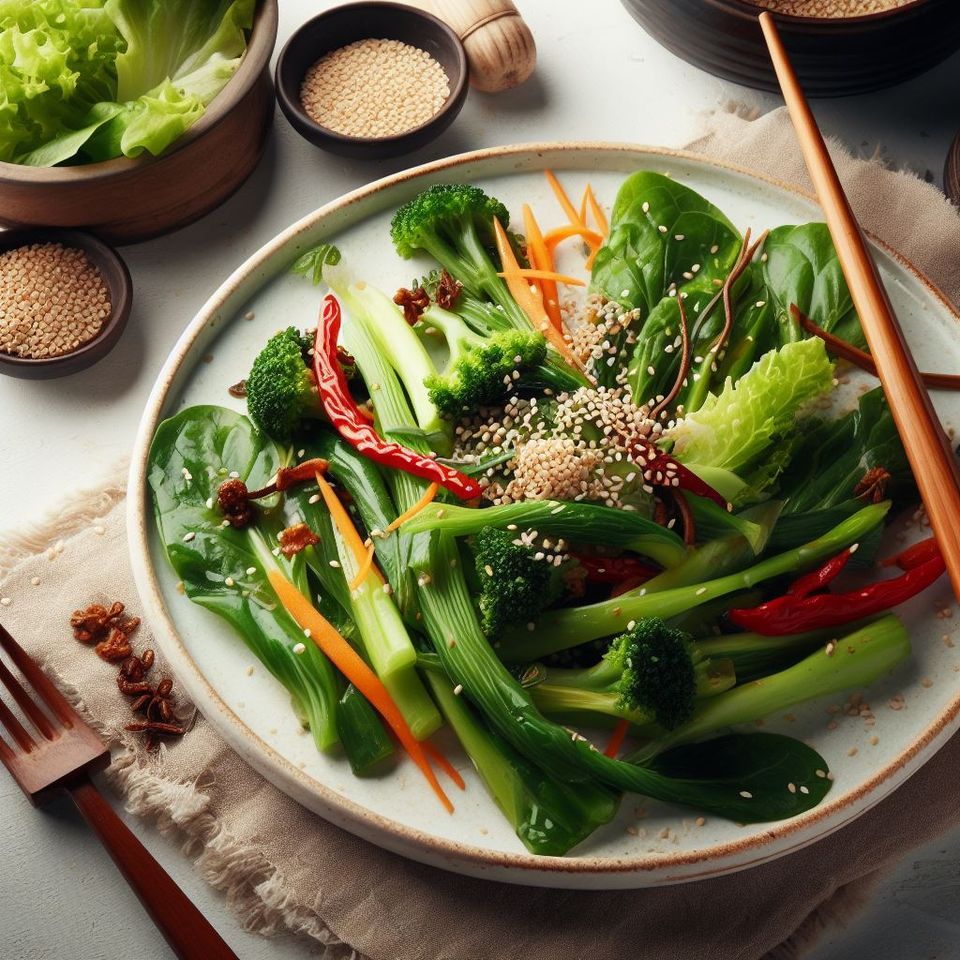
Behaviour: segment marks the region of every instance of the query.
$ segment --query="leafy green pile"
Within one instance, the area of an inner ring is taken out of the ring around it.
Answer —
[[[95,162],[123,156],[158,155],[190,128],[235,72],[246,48],[246,33],[252,25],[254,0],[0,0],[0,160],[35,166]]]

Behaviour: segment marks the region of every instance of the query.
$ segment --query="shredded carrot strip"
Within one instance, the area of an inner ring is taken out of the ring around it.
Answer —
[[[590,188],[588,183],[581,197],[579,212],[579,221],[586,225],[587,215],[588,193]]]
[[[374,545],[371,541],[366,548],[366,554],[364,559],[360,566],[356,575],[350,583],[349,588],[351,592],[359,588],[370,572],[373,566],[375,551]]]
[[[316,479],[323,499],[339,532],[353,553],[358,566],[362,566],[366,558],[366,549],[362,540],[345,508],[333,489],[320,473],[316,473]]]
[[[588,182],[585,193],[585,196],[590,208],[591,213],[601,234],[605,237],[609,235],[609,224],[607,218],[597,200],[591,185]]]
[[[461,790],[466,790],[466,785],[461,775],[440,750],[427,741],[421,743],[425,753],[434,764]]]
[[[494,228],[497,247],[509,291],[528,318],[535,329],[540,331],[551,343],[568,363],[583,371],[583,365],[576,356],[560,332],[553,327],[545,311],[541,298],[531,291],[528,281],[520,275],[520,268],[506,233],[498,219],[494,218]]]
[[[528,255],[531,262],[537,270],[553,271],[554,266],[552,254],[544,242],[542,232],[529,205],[523,204],[523,213]],[[557,285],[554,281],[544,279],[537,282],[542,294],[543,306],[555,330],[562,331],[562,324]]]
[[[630,725],[626,719],[620,719],[614,729],[610,739],[603,753],[609,757],[616,757],[622,745]]]
[[[400,711],[382,682],[360,656],[327,620],[316,610],[308,599],[278,570],[269,570],[266,576],[285,610],[303,630],[310,630],[310,636],[319,648],[344,675],[367,699],[381,715],[393,731],[410,757],[420,770],[447,811],[453,813],[453,805],[440,785],[429,763],[422,745],[417,741]]]
[[[439,484],[435,482],[430,484],[426,491],[420,500],[398,516],[386,527],[385,532],[391,532],[399,528],[403,524],[414,517],[430,504],[435,498],[439,490]]]
[[[585,286],[585,281],[568,275],[557,273],[551,270],[520,268],[515,273],[522,277],[535,280],[550,280],[572,286]],[[506,277],[506,272],[502,271],[497,274],[501,277]]]
[[[592,249],[601,245],[603,241],[602,236],[596,231],[584,226],[580,226],[571,224],[548,231],[543,238],[548,249],[552,252],[559,243],[573,236],[581,236]]]
[[[547,169],[545,175],[557,199],[571,224],[583,228],[587,227],[582,217],[581,218],[566,192],[556,177],[551,170]]]

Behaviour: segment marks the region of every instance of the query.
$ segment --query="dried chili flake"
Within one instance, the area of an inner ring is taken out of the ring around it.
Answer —
[[[245,483],[238,478],[232,478],[223,482],[218,489],[217,498],[217,505],[230,525],[236,529],[244,529],[252,522],[255,516],[255,509],[249,498],[248,490]]]
[[[435,298],[437,305],[444,309],[451,310],[455,307],[456,303],[460,296],[463,285],[446,271],[442,269],[435,293]]]
[[[118,628],[112,628],[105,639],[96,644],[95,651],[100,658],[111,663],[118,662],[131,655],[132,649],[128,635]]]
[[[278,539],[281,552],[285,557],[292,557],[303,550],[320,542],[319,538],[306,523],[298,523],[283,530],[279,535]]]
[[[106,640],[111,631],[115,629],[128,636],[133,632],[140,623],[139,617],[124,616],[125,605],[115,601],[110,607],[97,603],[92,604],[83,610],[75,610],[71,616],[70,623],[75,639],[86,644],[97,643]]]
[[[407,288],[399,288],[393,298],[394,303],[402,307],[406,322],[411,325],[416,325],[424,311],[429,307],[430,303],[429,295],[424,287],[417,287],[411,290]]]
[[[237,398],[245,398],[247,395],[247,383],[246,379],[243,379],[228,387],[228,392],[230,396]]]
[[[882,467],[875,467],[868,470],[854,488],[854,497],[865,500],[874,504],[882,502],[885,497],[886,487],[891,477],[891,473]]]

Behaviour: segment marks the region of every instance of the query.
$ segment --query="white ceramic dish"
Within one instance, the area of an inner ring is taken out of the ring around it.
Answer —
[[[814,201],[779,184],[689,154],[616,144],[546,144],[492,149],[443,160],[374,183],[322,207],[271,241],[227,279],[187,328],[161,371],[144,413],[130,474],[129,525],[132,562],[144,610],[176,677],[217,730],[254,768],[307,808],[379,845],[415,859],[463,873],[526,884],[590,888],[642,887],[709,877],[772,859],[826,836],[869,808],[915,771],[955,730],[960,709],[960,649],[949,646],[952,620],[935,617],[935,606],[953,607],[945,580],[901,610],[912,630],[915,657],[869,691],[876,726],[820,701],[768,720],[765,727],[808,739],[827,758],[836,780],[822,805],[791,821],[742,827],[712,818],[699,827],[692,812],[648,803],[639,820],[636,799],[626,798],[618,818],[565,858],[536,857],[526,852],[475,777],[465,757],[450,752],[469,783],[453,817],[439,814],[427,787],[408,764],[381,780],[354,779],[345,761],[320,756],[296,723],[285,694],[225,625],[178,594],[154,529],[146,495],[145,461],[157,423],[184,405],[205,402],[240,407],[225,388],[242,377],[267,336],[284,325],[315,323],[321,292],[286,271],[299,252],[323,240],[335,240],[356,272],[390,292],[420,272],[419,265],[398,260],[389,243],[388,220],[395,207],[434,181],[467,181],[481,184],[517,213],[521,201],[530,201],[547,221],[554,202],[540,169],[555,168],[577,195],[588,178],[604,203],[609,204],[625,174],[642,167],[666,172],[708,196],[742,229],[819,219]],[[958,366],[957,316],[933,287],[890,250],[878,249],[881,272],[922,368],[948,371]],[[960,400],[939,393],[938,408],[946,421],[959,422]],[[894,711],[887,703],[896,693],[904,697],[906,708]]]

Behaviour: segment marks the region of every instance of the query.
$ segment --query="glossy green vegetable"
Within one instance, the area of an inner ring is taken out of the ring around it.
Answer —
[[[337,694],[335,669],[313,643],[304,643],[303,632],[282,609],[263,572],[275,564],[304,591],[308,590],[302,555],[289,562],[273,555],[260,525],[238,530],[226,524],[215,503],[219,486],[232,471],[252,487],[264,486],[281,464],[280,453],[272,442],[257,433],[248,419],[223,407],[194,406],[161,423],[150,450],[148,479],[155,516],[167,556],[189,599],[230,622],[250,649],[291,694],[297,712],[307,720],[318,748],[329,751],[338,741],[336,714]]]
[[[5,94],[0,116],[0,160],[38,166],[99,161],[122,156],[134,157],[146,152],[158,155],[190,128],[236,71],[246,47],[246,34],[252,24],[255,0],[33,0],[1,0],[0,5],[0,88]]]

